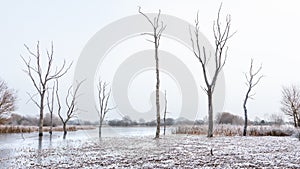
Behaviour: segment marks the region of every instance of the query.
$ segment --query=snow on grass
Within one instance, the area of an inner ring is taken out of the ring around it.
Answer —
[[[264,168],[300,168],[300,142],[297,138],[289,137],[226,137],[220,136],[212,138],[208,138],[204,136],[169,135],[160,139],[156,140],[151,137],[129,137],[107,138],[82,141],[78,140],[66,140],[56,144],[52,147],[40,150],[36,148],[24,147],[16,149],[17,154],[5,157],[1,156],[0,161],[3,167],[8,168]],[[210,154],[212,148],[213,156]]]

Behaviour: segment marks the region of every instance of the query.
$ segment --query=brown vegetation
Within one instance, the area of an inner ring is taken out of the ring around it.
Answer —
[[[38,127],[36,126],[22,126],[4,125],[0,125],[0,133],[25,133],[36,132],[38,131]],[[92,126],[69,126],[65,129],[67,129],[67,131],[87,130],[91,130],[96,128]],[[58,126],[51,129],[54,131],[64,131],[62,126]],[[43,127],[43,132],[49,132],[50,128],[51,127]]]
[[[6,83],[2,80],[0,78],[0,124],[5,124],[8,120],[9,114],[10,112],[15,110],[15,104],[16,100],[15,91],[8,88]]]
[[[250,126],[247,131],[247,135],[250,136],[290,136],[296,133],[295,129],[294,128],[286,127],[263,126]],[[219,125],[217,125],[214,130],[213,133],[214,135],[223,136],[242,136],[243,134],[243,126],[220,125]],[[207,126],[178,126],[173,132],[173,134],[181,134],[200,135],[205,135],[207,132]]]

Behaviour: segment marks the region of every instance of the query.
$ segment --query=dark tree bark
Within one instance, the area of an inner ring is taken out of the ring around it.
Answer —
[[[155,17],[153,21],[145,14],[142,12],[141,11],[141,7],[139,7],[139,13],[143,15],[151,25],[153,29],[153,33],[144,33],[145,35],[149,35],[153,37],[153,41],[151,40],[147,40],[154,44],[155,54],[154,54],[156,69],[156,107],[157,125],[155,138],[159,138],[160,134],[160,110],[159,91],[160,86],[159,69],[159,55],[158,50],[160,43],[160,39],[163,31],[165,30],[166,26],[166,24],[165,26],[161,20],[161,24],[160,22],[160,15],[161,11],[159,10],[157,17]]]
[[[247,105],[247,101],[250,99],[255,99],[252,97],[256,94],[251,94],[252,89],[258,84],[263,76],[262,75],[255,79],[256,77],[260,72],[262,68],[262,66],[260,66],[255,72],[253,69],[253,59],[251,59],[250,69],[249,70],[248,74],[245,73],[246,80],[246,84],[248,88],[246,94],[243,104],[244,114],[245,117],[244,124],[243,136],[246,136],[247,134],[248,118]]]
[[[64,122],[63,125],[63,130],[64,134],[63,135],[63,139],[65,139],[67,134],[67,124],[66,123],[68,122]]]
[[[215,42],[214,61],[215,68],[212,75],[209,74],[207,65],[210,61],[211,55],[207,56],[206,49],[205,51],[205,46],[200,46],[200,42],[199,35],[200,34],[199,27],[199,22],[198,13],[195,22],[195,29],[192,34],[191,28],[190,33],[193,51],[194,54],[201,65],[202,71],[204,77],[206,88],[204,89],[207,95],[208,101],[208,132],[207,137],[213,137],[213,95],[217,80],[219,74],[223,68],[226,62],[227,57],[227,53],[228,47],[225,48],[227,41],[234,35],[230,33],[231,23],[231,19],[230,15],[227,15],[226,22],[224,30],[222,30],[220,19],[220,15],[222,4],[219,9],[217,19],[214,23],[213,28]]]
[[[30,98],[39,109],[39,128],[38,130],[39,136],[43,136],[43,130],[44,102],[46,93],[48,89],[48,82],[52,81],[53,80],[58,79],[67,73],[67,72],[70,68],[72,64],[70,64],[67,68],[65,60],[63,64],[59,69],[58,67],[54,67],[53,62],[54,57],[53,59],[54,52],[53,47],[53,43],[51,43],[51,49],[50,53],[47,49],[47,59],[45,64],[46,65],[42,64],[42,57],[40,53],[39,42],[37,42],[36,52],[32,52],[28,46],[24,45],[27,50],[29,54],[29,57],[27,61],[22,55],[21,57],[26,65],[26,69],[24,71],[29,77],[31,80],[37,92],[38,93],[33,95],[29,94]],[[38,101],[33,98],[37,95],[39,96],[39,101]],[[34,61],[35,62],[31,62],[33,57]]]

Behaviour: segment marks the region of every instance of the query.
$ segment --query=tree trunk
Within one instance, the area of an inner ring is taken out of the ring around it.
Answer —
[[[295,112],[293,112],[293,117],[294,123],[294,127],[295,127],[299,126],[297,125],[297,121]]]
[[[295,118],[296,116],[297,127],[300,127],[300,119],[297,113],[294,115],[296,115]]]
[[[208,94],[208,124],[209,122],[208,127],[208,133],[207,137],[213,137],[213,108],[212,97],[212,93],[211,89],[208,89],[207,96]]]
[[[160,109],[159,92],[160,83],[159,74],[159,62],[158,53],[157,38],[155,38],[155,53],[156,69],[156,107],[157,119],[157,123],[156,134],[155,138],[159,138],[160,132]]]
[[[166,115],[164,113],[164,134],[165,136],[166,128]]]
[[[245,100],[243,105],[245,118],[244,121],[244,127],[243,136],[246,136],[247,134],[247,124],[248,120],[247,113],[246,102],[248,101]]]
[[[44,93],[42,93],[40,103],[40,112],[39,125],[39,129],[38,130],[40,138],[41,137],[43,136],[43,119],[44,121],[43,116],[44,102]]]
[[[65,140],[67,133],[66,122],[64,122],[63,125],[63,129],[64,133],[63,137]]]
[[[99,129],[99,138],[103,137],[102,136],[102,120],[100,120]]]
[[[50,127],[49,134],[52,135],[53,119],[53,115],[51,111],[50,116]]]
[[[247,92],[243,103],[244,115],[245,115],[244,124],[243,136],[246,136],[247,134],[247,128],[248,122],[247,109],[246,105],[249,97],[250,91],[251,93],[252,86],[249,87]]]

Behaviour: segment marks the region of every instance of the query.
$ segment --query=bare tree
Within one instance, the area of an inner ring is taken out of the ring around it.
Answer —
[[[70,86],[67,92],[67,94],[65,98],[65,102],[66,108],[65,118],[64,119],[61,113],[61,103],[59,95],[58,80],[56,82],[56,97],[58,108],[58,115],[60,119],[63,124],[63,129],[64,133],[63,138],[65,138],[67,134],[67,124],[69,120],[77,115],[77,113],[79,110],[77,106],[77,100],[79,96],[78,92],[80,87],[84,81],[79,82],[76,86]],[[76,88],[73,88],[74,87]]]
[[[195,29],[192,34],[191,28],[190,33],[193,51],[194,54],[200,63],[202,68],[202,70],[204,77],[206,88],[204,88],[208,98],[208,132],[207,137],[213,137],[213,95],[219,74],[223,68],[226,62],[227,57],[227,53],[228,47],[226,47],[227,41],[232,37],[234,33],[230,34],[231,23],[231,19],[230,15],[227,15],[226,22],[224,30],[222,30],[220,19],[220,15],[222,4],[221,5],[218,12],[217,20],[214,22],[213,27],[214,37],[215,41],[214,62],[215,69],[211,77],[208,71],[208,65],[210,62],[211,54],[207,55],[205,48],[205,46],[200,46],[200,40],[199,33],[200,35],[199,26],[199,18],[197,12],[197,17],[195,21]]]
[[[3,123],[7,122],[9,115],[10,112],[15,110],[16,106],[15,107],[16,98],[14,90],[8,88],[7,84],[2,80],[0,78],[0,124],[5,124]]]
[[[153,37],[153,40],[147,40],[154,44],[155,52],[154,56],[156,65],[156,107],[157,125],[155,138],[159,138],[160,132],[160,109],[159,90],[160,86],[159,69],[159,61],[158,50],[160,43],[160,41],[162,34],[166,27],[162,21],[160,21],[160,17],[161,11],[159,10],[158,16],[154,18],[153,21],[145,14],[141,11],[141,7],[139,7],[139,13],[143,15],[151,25],[153,29],[153,33],[144,33],[144,35],[149,35]]]
[[[26,45],[24,45],[27,50],[29,54],[29,56],[27,60],[21,55],[21,57],[24,62],[27,68],[23,71],[29,76],[37,92],[36,94],[32,95],[28,93],[28,94],[33,102],[39,109],[39,136],[43,136],[43,124],[44,106],[44,102],[46,93],[48,89],[48,82],[59,78],[66,74],[67,72],[70,68],[72,64],[72,63],[68,66],[66,65],[66,61],[64,61],[62,66],[58,68],[53,65],[54,63],[53,64],[54,57],[53,59],[54,52],[53,47],[53,43],[51,43],[51,50],[46,52],[47,56],[47,59],[43,65],[42,57],[40,53],[40,51],[39,42],[37,42],[36,50],[35,52],[31,51],[29,47]],[[39,95],[39,100],[35,100],[35,96]],[[32,63],[32,59],[33,57],[33,61]]]
[[[111,89],[107,90],[108,85],[107,83],[100,80],[97,86],[98,92],[98,99],[99,105],[98,109],[96,106],[96,109],[98,113],[100,119],[99,130],[99,138],[101,138],[102,134],[102,127],[104,119],[107,113],[112,110],[116,108],[114,107],[110,108],[108,105],[108,104],[110,97],[111,93]]]
[[[166,121],[167,107],[167,99],[166,95],[167,97],[167,93],[165,90],[165,103],[164,116],[163,121],[164,119],[164,136],[166,132]]]
[[[294,127],[300,127],[300,91],[299,87],[293,85],[289,87],[283,87],[282,92],[282,98],[281,103],[282,107],[281,108],[282,112],[286,114],[288,116],[292,117],[294,122]]]
[[[254,70],[253,69],[253,59],[251,59],[251,61],[250,68],[248,73],[245,73],[246,83],[246,84],[248,88],[243,104],[244,114],[245,118],[244,123],[244,127],[243,136],[246,136],[247,132],[248,119],[247,112],[247,108],[246,106],[248,99],[255,99],[253,98],[255,94],[255,93],[252,94],[251,92],[254,87],[259,83],[263,76],[264,75],[261,75],[257,78],[262,68],[262,64],[256,71]]]
[[[271,121],[274,125],[278,126],[282,126],[280,125],[284,124],[284,120],[282,115],[278,113],[274,113],[270,115],[270,123]]]
[[[52,88],[52,92],[50,96],[49,90],[47,90],[47,104],[48,110],[50,114],[50,127],[49,134],[52,135],[53,119],[54,104],[55,92],[55,83],[54,83]]]

